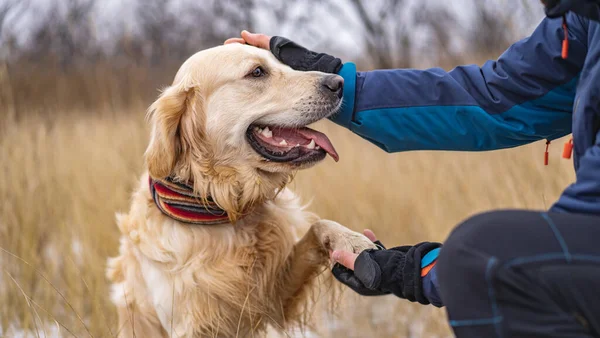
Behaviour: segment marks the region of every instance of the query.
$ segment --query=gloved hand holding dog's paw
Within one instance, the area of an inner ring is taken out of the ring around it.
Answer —
[[[422,289],[421,266],[421,258],[430,251],[441,246],[441,244],[426,242],[411,246],[404,246],[387,249],[379,242],[371,231],[366,230],[364,234],[377,244],[381,249],[374,249],[366,250],[358,254],[337,251],[332,253],[332,259],[337,262],[331,271],[338,280],[360,294],[367,296],[393,294],[399,297],[423,304],[429,304],[429,300],[423,295]]]
[[[296,70],[303,71],[317,71],[334,74],[337,74],[342,66],[342,63],[340,59],[324,53],[318,53],[311,51],[304,47],[284,37],[276,36],[271,37],[263,34],[256,34],[245,31],[243,31],[240,38],[232,38],[225,41],[225,44],[234,43],[244,43],[265,49],[270,50],[275,57],[283,63]]]

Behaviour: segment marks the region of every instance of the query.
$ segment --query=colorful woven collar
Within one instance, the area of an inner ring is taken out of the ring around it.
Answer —
[[[204,225],[213,225],[229,223],[229,218],[227,213],[222,209],[209,197],[205,200],[200,199],[197,195],[194,195],[192,187],[181,183],[175,182],[170,178],[159,180],[154,180],[149,177],[149,184],[151,193],[154,201],[159,210],[167,216],[178,221],[191,224]]]

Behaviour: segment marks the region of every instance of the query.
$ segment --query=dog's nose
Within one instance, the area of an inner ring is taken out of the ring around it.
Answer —
[[[329,75],[325,77],[324,77],[322,81],[322,84],[327,90],[337,94],[337,95],[340,99],[343,95],[343,87],[344,81],[342,77],[338,75]]]

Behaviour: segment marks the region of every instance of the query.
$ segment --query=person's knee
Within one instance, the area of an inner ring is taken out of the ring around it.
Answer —
[[[493,234],[504,233],[508,225],[508,224],[518,222],[518,220],[523,218],[522,214],[528,214],[528,211],[498,210],[477,214],[465,220],[454,229],[447,240],[448,242],[457,241],[462,241],[467,240],[471,242],[476,242],[489,239],[489,234]]]
[[[498,230],[505,224],[507,216],[505,211],[492,211],[470,217],[456,227],[444,243],[437,262],[436,267],[442,300],[449,310],[460,308],[465,297],[461,296],[464,292],[481,293],[481,297],[486,291],[486,273],[490,258],[497,254],[490,249],[494,241],[498,240],[497,236]]]
[[[472,216],[461,223],[453,230],[443,245],[438,261],[438,273],[440,277],[440,281],[448,280],[457,277],[462,279],[473,273],[480,273],[472,268],[474,262],[485,261],[496,254],[495,249],[497,242],[509,240],[511,235],[506,228],[509,223],[520,218],[522,213],[528,213],[525,211],[491,211]]]
[[[454,228],[443,246],[450,248],[447,250],[455,250],[459,247],[465,245],[481,249],[489,247],[488,244],[509,240],[516,229],[522,229],[532,222],[532,218],[539,219],[539,213],[530,211],[518,210],[499,210],[477,214],[465,220]]]

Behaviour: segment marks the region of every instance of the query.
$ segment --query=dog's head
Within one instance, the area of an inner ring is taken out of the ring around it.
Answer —
[[[158,99],[149,107],[149,115],[152,126],[151,140],[146,152],[146,160],[150,175],[157,178],[173,175],[182,180],[194,181],[194,187],[212,194],[220,194],[215,189],[235,189],[231,193],[250,196],[246,199],[255,200],[274,188],[283,186],[295,170],[309,167],[322,160],[329,154],[337,161],[338,156],[332,144],[326,136],[305,126],[332,115],[339,109],[342,100],[343,80],[340,76],[316,72],[298,72],[281,63],[268,51],[246,45],[231,44],[202,51],[194,55],[185,62],[177,73],[173,85],[165,89]],[[264,183],[260,192],[256,191],[257,182]],[[220,184],[231,186],[214,188]]]

